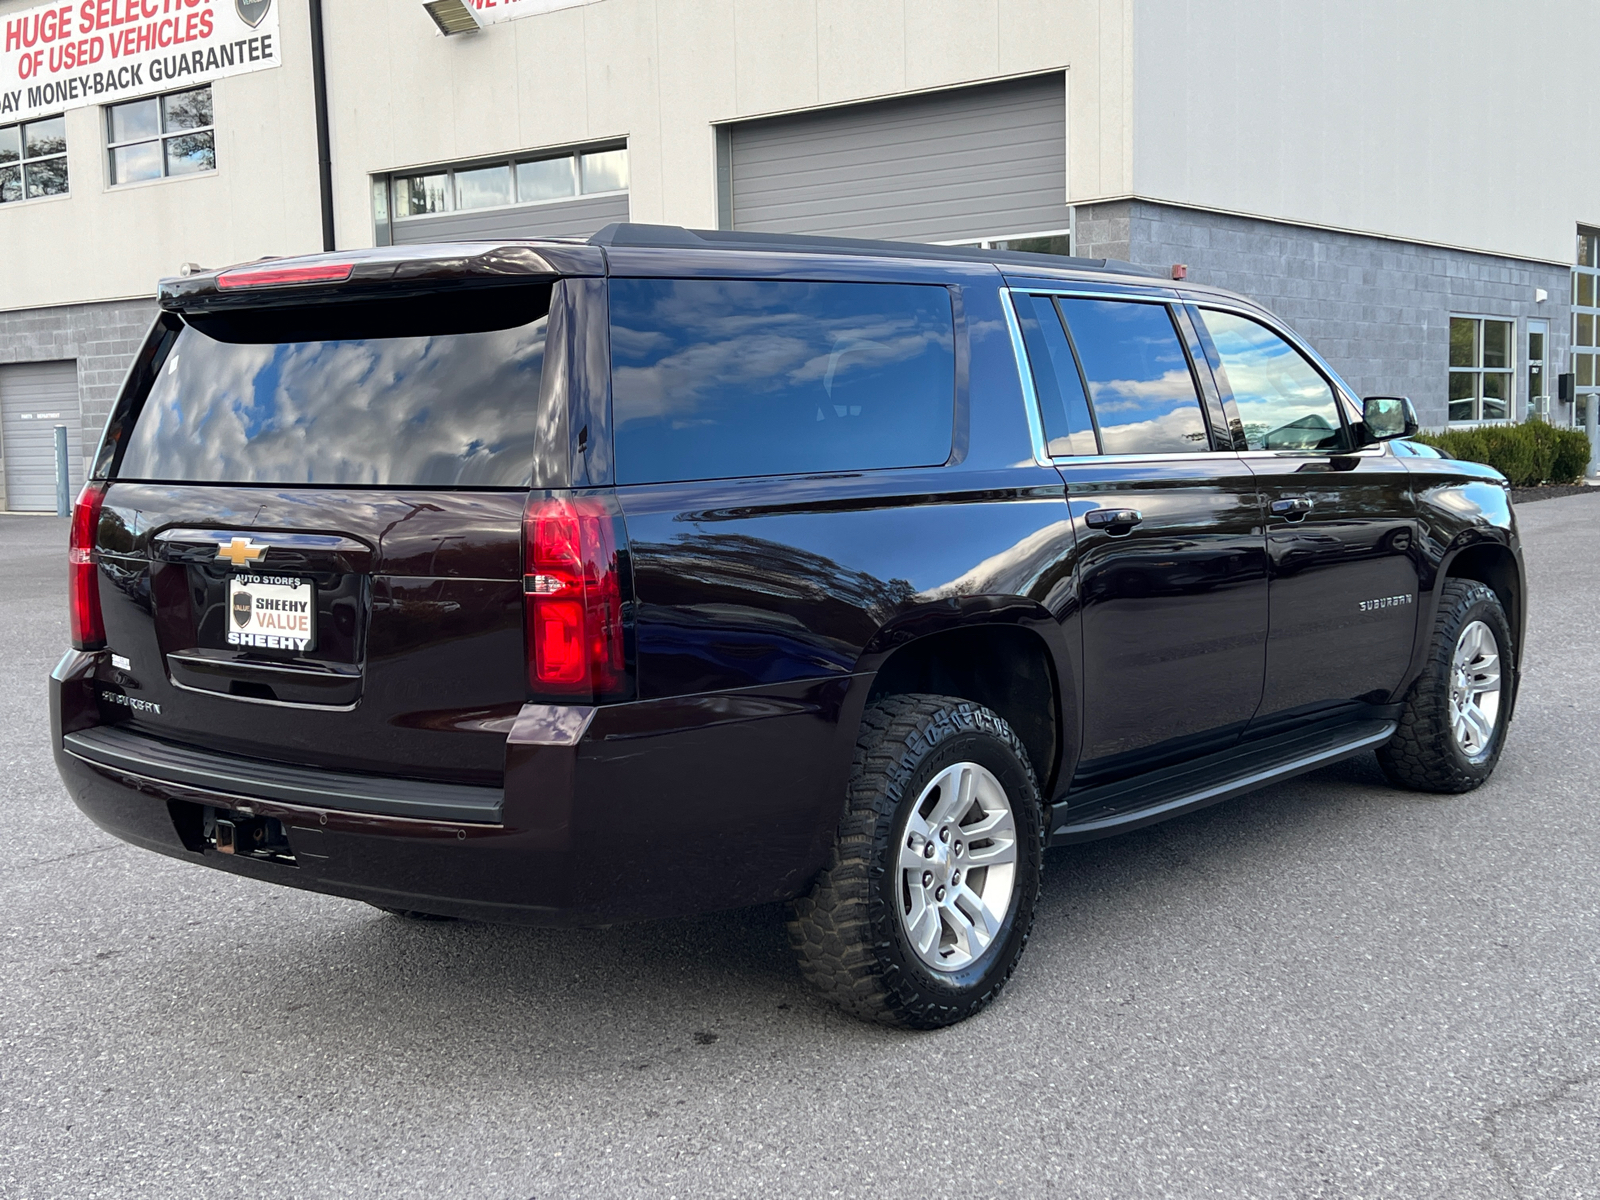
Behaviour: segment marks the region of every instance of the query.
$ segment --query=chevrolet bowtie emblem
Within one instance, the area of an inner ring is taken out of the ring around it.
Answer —
[[[217,558],[230,561],[235,567],[241,567],[248,563],[261,559],[268,550],[267,546],[257,544],[247,538],[234,537],[228,542],[218,542]]]

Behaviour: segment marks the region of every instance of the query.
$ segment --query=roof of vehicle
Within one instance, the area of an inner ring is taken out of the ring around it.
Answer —
[[[1073,270],[1157,278],[1150,270],[1120,260],[1081,258],[1050,254],[909,242],[726,230],[702,230],[673,226],[637,223],[612,223],[587,240],[591,246],[746,251],[932,260],[961,260],[1005,266]]]
[[[1125,285],[1177,294],[1233,295],[1192,281],[1178,284],[1148,269],[1124,261],[896,241],[696,229],[640,223],[614,223],[588,238],[501,239],[393,246],[267,259],[162,279],[157,297],[164,308],[188,312],[325,300],[372,287],[418,294],[449,286],[480,286],[609,274],[614,256],[653,274],[679,264],[699,263],[699,274],[728,254],[749,258],[739,266],[756,272],[775,260],[812,270],[832,259],[837,267],[850,260],[876,259],[884,266],[897,261],[908,268],[962,264],[967,271],[991,267],[1006,277]]]

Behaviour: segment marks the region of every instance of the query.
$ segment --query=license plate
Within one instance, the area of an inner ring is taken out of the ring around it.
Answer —
[[[295,577],[243,574],[229,577],[227,644],[234,646],[307,652],[315,646],[315,597],[313,583]]]

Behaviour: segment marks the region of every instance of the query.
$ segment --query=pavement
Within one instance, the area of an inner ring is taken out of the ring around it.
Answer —
[[[1432,797],[1389,789],[1367,757],[1133,835],[1049,853],[1035,936],[1009,988],[991,1009],[956,1029],[912,1034],[859,1024],[812,1000],[795,976],[776,907],[583,933],[393,919],[367,907],[209,871],[119,844],[79,816],[59,786],[48,745],[44,679],[66,645],[64,521],[0,516],[0,1197],[473,1197],[908,1197],[1565,1199],[1600,1195],[1600,787],[1599,690],[1600,503],[1585,495],[1519,509],[1533,591],[1525,683],[1505,754],[1491,783],[1464,797]]]

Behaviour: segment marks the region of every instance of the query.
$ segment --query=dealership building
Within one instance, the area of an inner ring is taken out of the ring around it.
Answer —
[[[108,0],[67,6],[0,0],[0,505],[12,511],[54,510],[56,426],[66,426],[73,488],[152,315],[155,280],[183,269],[337,248],[461,239],[587,235],[614,221],[976,245],[1123,260],[1253,295],[1301,330],[1360,393],[1409,394],[1429,428],[1543,418],[1581,426],[1600,405],[1600,158],[1586,149],[1598,114],[1592,67],[1600,7],[1587,0],[1524,6],[1509,29],[1501,6],[1379,0],[472,0]]]

